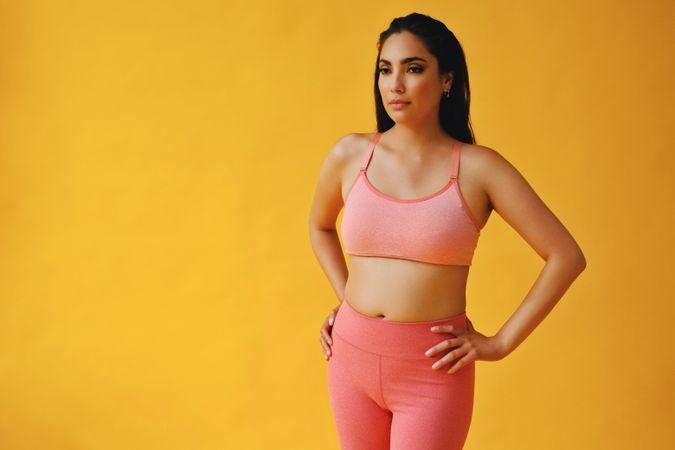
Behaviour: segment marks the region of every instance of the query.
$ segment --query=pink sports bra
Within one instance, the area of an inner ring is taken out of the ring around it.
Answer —
[[[415,199],[400,199],[392,197],[378,190],[369,182],[366,172],[376,145],[382,134],[378,132],[371,141],[362,168],[347,192],[341,225],[341,233],[346,253],[353,255],[395,258],[445,265],[459,265],[470,266],[480,234],[480,227],[464,201],[457,180],[462,144],[455,145],[452,157],[452,171],[450,180],[437,192]]]

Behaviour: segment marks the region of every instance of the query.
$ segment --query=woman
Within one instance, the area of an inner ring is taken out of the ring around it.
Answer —
[[[332,310],[320,330],[320,339],[328,365],[327,378],[330,402],[342,450],[367,449],[446,450],[464,448],[473,410],[475,365],[476,360],[497,361],[512,352],[542,321],[587,264],[578,244],[514,167],[495,150],[475,144],[469,118],[470,91],[464,52],[454,35],[442,23],[424,15],[415,13],[394,20],[379,38],[375,85],[378,133],[346,135],[335,144],[322,166],[309,220],[312,249],[342,302]],[[466,314],[465,289],[469,270],[480,233],[494,208],[547,263],[520,307],[494,336],[486,336],[474,329]],[[348,272],[335,225],[344,204],[341,233],[351,263]]]

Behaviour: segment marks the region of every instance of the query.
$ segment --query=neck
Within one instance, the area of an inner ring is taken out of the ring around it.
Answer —
[[[396,123],[388,132],[393,140],[400,144],[400,148],[404,148],[406,154],[414,158],[421,158],[429,155],[429,149],[445,139],[447,135],[442,129],[439,124],[421,125],[415,123],[415,127],[405,124]]]

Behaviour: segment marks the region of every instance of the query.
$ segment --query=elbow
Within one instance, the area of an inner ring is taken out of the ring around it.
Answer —
[[[553,253],[550,258],[545,259],[548,260],[554,260],[570,268],[570,270],[578,274],[582,273],[586,269],[587,263],[585,256],[581,250],[577,246],[577,248],[573,250],[561,251]]]
[[[567,259],[572,267],[574,267],[575,271],[579,274],[583,272],[586,269],[587,263],[585,256],[580,250],[570,255]]]
[[[572,257],[576,267],[578,268],[579,273],[583,272],[587,266],[587,262],[584,254],[578,244],[577,244],[573,253]]]
[[[565,252],[566,256],[565,258],[569,263],[579,274],[586,269],[587,263],[585,256],[579,245],[574,241],[572,246]]]
[[[324,232],[334,232],[338,229],[337,228],[334,224],[323,224],[309,221],[308,228],[310,235],[315,233]]]
[[[574,272],[578,277],[586,268],[586,259],[585,259],[582,254],[581,257],[576,258],[572,264],[572,267],[574,268]]]

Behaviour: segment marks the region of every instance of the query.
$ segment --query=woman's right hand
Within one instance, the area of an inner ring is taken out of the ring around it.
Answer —
[[[331,335],[332,327],[334,323],[336,314],[341,305],[339,305],[333,309],[325,320],[320,329],[320,341],[322,345],[324,353],[324,358],[328,361],[332,353],[332,347],[333,341]]]

